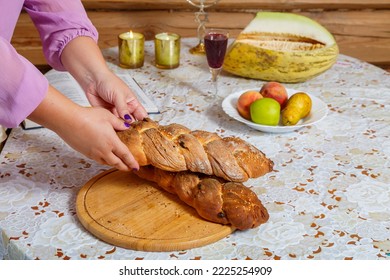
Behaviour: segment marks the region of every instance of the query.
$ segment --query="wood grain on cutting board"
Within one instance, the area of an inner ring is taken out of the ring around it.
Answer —
[[[129,172],[123,172],[116,170],[108,170],[96,176],[87,182],[78,193],[76,205],[78,219],[88,231],[100,239],[110,244],[129,249],[145,251],[172,251],[183,250],[206,245],[217,241],[231,234],[235,229],[229,226],[212,223],[201,218],[194,209],[181,201],[178,197],[158,188],[156,184],[140,178]]]

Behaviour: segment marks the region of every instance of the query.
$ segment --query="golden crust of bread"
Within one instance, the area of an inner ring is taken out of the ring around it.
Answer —
[[[126,145],[140,165],[140,166],[151,165],[163,170],[175,172],[186,171],[190,171],[210,175],[214,175],[228,181],[239,182],[244,182],[251,178],[255,178],[263,175],[273,170],[274,163],[269,159],[262,152],[252,145],[237,137],[221,137],[215,133],[198,130],[192,131],[184,126],[179,124],[171,124],[164,126],[157,123],[150,119],[144,119],[146,120],[134,122],[129,129],[117,133],[122,142]]]

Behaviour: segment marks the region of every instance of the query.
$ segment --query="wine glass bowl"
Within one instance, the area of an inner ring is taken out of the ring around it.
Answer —
[[[229,35],[229,31],[222,29],[209,29],[205,31],[204,42],[207,60],[210,71],[212,75],[212,80],[215,84],[217,82],[217,78],[222,68],[227,48]]]

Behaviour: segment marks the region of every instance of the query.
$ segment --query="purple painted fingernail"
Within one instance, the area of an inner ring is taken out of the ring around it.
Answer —
[[[126,122],[124,122],[124,124],[128,129],[130,126],[130,124]]]
[[[125,114],[124,117],[125,120],[132,120],[131,116],[129,114]]]
[[[135,168],[133,168],[134,173],[135,172],[139,171],[139,169]]]

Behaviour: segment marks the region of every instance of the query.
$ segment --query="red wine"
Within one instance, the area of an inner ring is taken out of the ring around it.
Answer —
[[[223,63],[227,47],[228,39],[226,35],[218,33],[210,33],[205,36],[204,41],[206,53],[207,60],[210,67],[213,68],[221,68]]]

